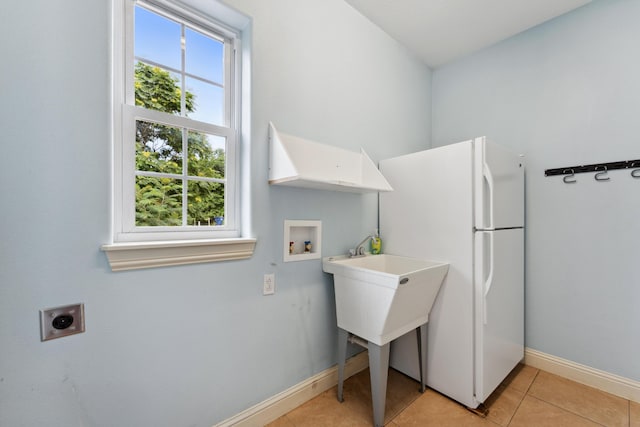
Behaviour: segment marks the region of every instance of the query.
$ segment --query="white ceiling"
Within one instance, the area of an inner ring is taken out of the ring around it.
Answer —
[[[426,64],[433,68],[455,59],[493,44],[590,2],[592,0],[344,0],[420,57]]]

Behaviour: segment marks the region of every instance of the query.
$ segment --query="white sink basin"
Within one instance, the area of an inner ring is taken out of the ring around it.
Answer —
[[[354,258],[341,256],[323,258],[323,271],[334,274],[337,321],[339,327],[373,343],[381,346],[427,322],[429,313],[449,267],[446,263],[383,254]]]

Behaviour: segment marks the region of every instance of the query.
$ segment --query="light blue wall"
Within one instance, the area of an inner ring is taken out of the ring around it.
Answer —
[[[638,264],[640,260],[640,180],[631,178],[628,171],[610,172],[611,182],[595,183],[592,173],[577,175],[578,184],[566,185],[557,177],[544,178],[544,170],[550,168],[640,158],[640,25],[640,0],[602,0],[591,4],[476,54],[433,71],[433,145],[438,146],[481,135],[526,155],[526,345],[531,348],[638,381],[640,377],[640,336],[638,330],[640,324]]]
[[[112,273],[99,246],[109,240],[110,133],[109,116],[109,2],[71,0],[8,2],[0,7],[1,102],[0,119],[3,165],[0,169],[2,219],[0,232],[0,426],[211,426],[335,364],[335,318],[331,277],[322,273],[320,260],[282,264],[282,228],[284,219],[322,219],[324,255],[344,252],[377,226],[376,197],[267,186],[267,126],[270,119],[284,132],[357,151],[362,145],[374,161],[428,147],[430,135],[430,71],[341,0],[236,0],[228,2],[253,18],[252,132],[245,149],[250,150],[252,229],[259,242],[251,260]],[[38,309],[84,301],[87,331],[83,334],[43,343],[39,339]],[[262,297],[262,274],[276,273],[276,295]]]

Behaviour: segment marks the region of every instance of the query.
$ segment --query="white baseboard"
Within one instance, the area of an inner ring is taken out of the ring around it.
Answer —
[[[214,426],[215,427],[228,427],[232,426],[249,427],[261,427],[278,418],[336,385],[338,381],[338,370],[337,365],[319,373],[300,383],[256,405]],[[364,351],[347,360],[345,366],[345,379],[367,368],[368,364],[368,353]]]
[[[577,382],[635,402],[640,402],[640,382],[599,370],[535,350],[526,347],[524,364],[561,376]]]

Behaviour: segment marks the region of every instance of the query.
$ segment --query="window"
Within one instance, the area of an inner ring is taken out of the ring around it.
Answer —
[[[121,230],[118,237],[119,241],[168,239],[205,236],[209,234],[236,238],[236,156],[237,136],[234,109],[236,102],[234,86],[235,69],[234,39],[202,24],[193,23],[172,11],[137,2],[133,7],[133,28],[127,48],[125,99],[123,106],[123,182]]]
[[[240,140],[240,34],[198,11],[165,0],[147,1],[121,0],[124,11],[121,21],[114,17],[115,28],[114,69],[114,244],[103,247],[107,252],[122,248],[124,242],[162,242],[163,247],[174,246],[166,242],[196,240],[200,247],[203,240],[237,239],[241,237],[239,202],[239,172],[238,155]]]

